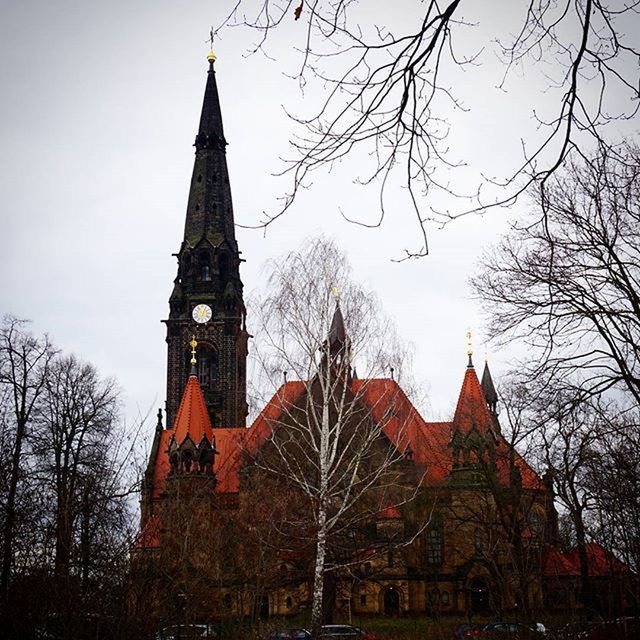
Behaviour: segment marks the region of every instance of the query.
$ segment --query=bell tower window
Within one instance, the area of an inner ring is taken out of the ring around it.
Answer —
[[[201,342],[198,348],[196,371],[199,383],[203,390],[210,390],[214,388],[218,375],[218,352],[215,347]],[[187,364],[187,371],[191,370],[189,363],[191,356],[191,351],[186,352]]]
[[[208,254],[203,252],[199,256],[199,261],[200,279],[203,281],[211,281],[211,269],[210,258]]]

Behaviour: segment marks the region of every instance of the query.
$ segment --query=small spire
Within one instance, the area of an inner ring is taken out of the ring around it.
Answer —
[[[472,334],[470,328],[467,331],[466,335],[467,339],[467,343],[468,367],[473,367],[472,357],[473,353],[472,340]]]
[[[491,412],[495,414],[497,409],[498,397],[492,378],[487,360],[485,360],[485,364],[481,382],[481,387],[486,401]]]
[[[344,348],[346,340],[346,333],[344,323],[344,319],[340,307],[339,298],[336,298],[336,304],[329,332],[328,339],[329,346],[331,354],[336,354]]]
[[[157,431],[161,431],[164,429],[163,424],[163,413],[161,408],[158,409],[157,418],[157,422],[156,429]]]
[[[196,366],[197,362],[196,355],[196,348],[198,344],[193,334],[192,339],[189,343],[191,347],[191,358],[190,362],[191,366],[191,370],[190,375],[193,376],[197,375],[196,372]]]

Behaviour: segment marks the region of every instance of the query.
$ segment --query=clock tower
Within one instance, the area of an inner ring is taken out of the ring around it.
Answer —
[[[245,310],[239,268],[241,260],[235,236],[233,209],[226,157],[226,146],[214,66],[215,56],[211,52],[208,57],[209,66],[200,122],[195,141],[195,159],[188,200],[183,240],[177,254],[178,268],[169,302],[169,317],[166,321],[168,353],[166,411],[168,428],[172,427],[190,371],[190,341],[194,335],[198,343],[197,373],[213,427],[245,427],[247,410],[246,393],[246,363],[248,335],[245,324]]]

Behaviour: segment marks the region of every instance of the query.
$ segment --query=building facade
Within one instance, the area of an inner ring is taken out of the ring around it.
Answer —
[[[167,380],[166,425],[160,412],[145,476],[141,502],[141,528],[133,554],[133,564],[140,588],[135,597],[150,600],[156,617],[174,618],[187,606],[190,617],[203,619],[259,615],[296,615],[310,606],[312,550],[283,533],[279,518],[296,508],[295,491],[263,482],[255,470],[255,460],[267,453],[275,430],[286,429],[294,407],[304,405],[314,388],[310,381],[286,381],[252,424],[246,427],[246,364],[248,337],[240,272],[241,254],[237,245],[214,58],[210,56],[202,113],[195,143],[195,158],[182,241],[176,255],[178,266],[167,317]],[[326,588],[333,613],[398,615],[406,613],[442,615],[576,607],[576,556],[561,553],[551,476],[540,477],[503,437],[498,416],[498,399],[487,363],[479,380],[469,353],[454,415],[449,422],[425,422],[394,379],[347,380],[350,395],[380,426],[380,443],[397,451],[403,495],[412,499],[397,499],[387,493],[345,540],[335,543],[341,554]],[[348,342],[339,306],[326,345],[333,358]],[[627,568],[618,564],[614,572],[625,576]],[[599,548],[594,556],[611,555]]]

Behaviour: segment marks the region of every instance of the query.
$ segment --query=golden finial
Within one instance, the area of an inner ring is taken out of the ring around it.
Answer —
[[[466,333],[467,341],[467,355],[471,356],[473,355],[472,340],[472,334],[470,329],[468,329]]]
[[[210,44],[210,51],[207,57],[208,62],[212,64],[216,61],[216,56],[213,50],[213,44],[214,34],[213,27],[211,27],[210,32],[210,36],[209,40]]]
[[[339,289],[337,285],[332,285],[331,289],[331,293],[332,293],[337,303],[338,302],[339,302],[340,295],[339,294]]]
[[[191,355],[192,355],[190,363],[191,365],[195,366],[197,361],[196,358],[196,348],[198,344],[198,343],[195,338],[195,336],[192,336],[192,339],[189,344],[190,344],[191,348]]]

